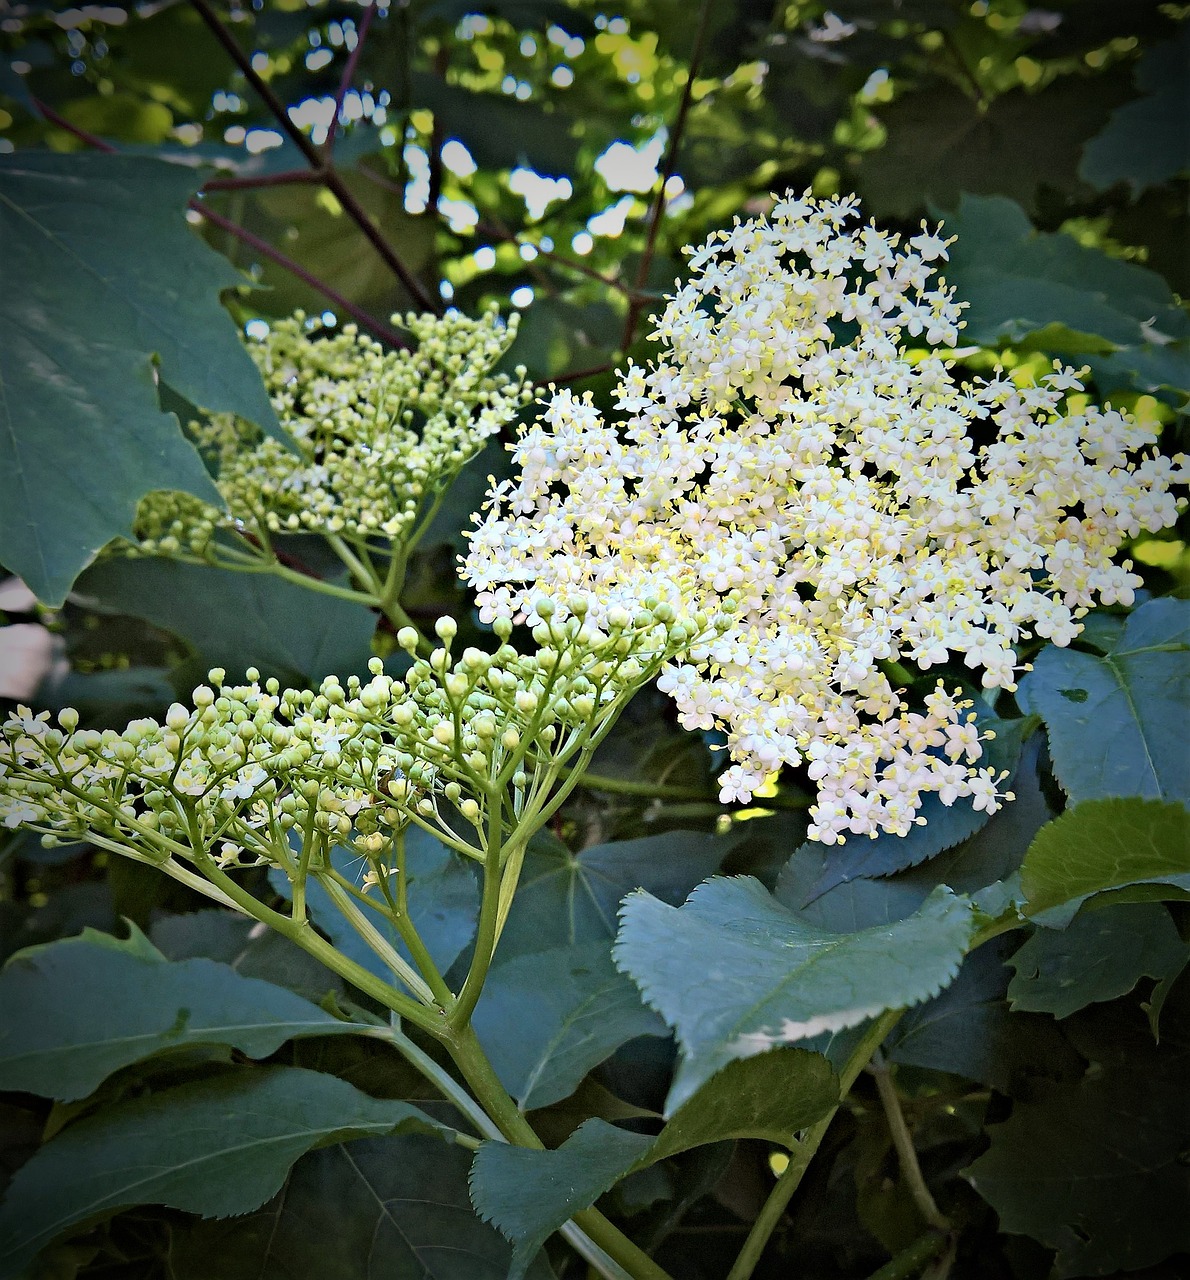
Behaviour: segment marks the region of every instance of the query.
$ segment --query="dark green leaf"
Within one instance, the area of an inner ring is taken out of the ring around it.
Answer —
[[[1063,931],[1040,929],[1008,961],[1016,972],[1007,990],[1014,1009],[1044,1012],[1061,1019],[1093,1002],[1112,1000],[1132,990],[1141,977],[1161,978],[1180,969],[1186,951],[1167,909],[1158,903],[1114,903],[1104,908],[1079,915]]]
[[[1079,1080],[1047,1087],[1031,1101],[1018,1101],[1008,1122],[990,1126],[991,1148],[966,1171],[978,1191],[997,1210],[1003,1231],[1026,1234],[1057,1250],[1055,1274],[1058,1278],[1113,1274],[1154,1265],[1175,1251],[1190,1249],[1190,1168],[1184,1155],[1190,1142],[1190,1108],[1186,1108],[1185,1083],[1190,1065],[1190,1046],[1183,1026],[1156,1046],[1139,1010],[1128,1009],[1130,1020],[1123,1028],[1110,1006],[1104,1006],[1102,1024],[1083,1050],[1095,1058],[1094,1068]]]
[[[1144,349],[1149,345],[1161,347],[1188,334],[1188,324],[1164,280],[1153,271],[1081,245],[1069,235],[1037,233],[1021,207],[999,196],[983,198],[967,195],[946,221],[947,233],[958,235],[945,276],[969,306],[964,315],[964,338],[989,346],[1033,338],[1038,348],[1066,352],[1105,352],[1117,347]],[[1181,356],[1183,371],[1190,370],[1190,362]]]
[[[843,935],[810,925],[783,906],[754,879],[713,879],[700,886],[680,910],[641,892],[626,899],[615,955],[617,964],[634,978],[647,1000],[674,1029],[687,1061],[667,1105],[674,1108],[730,1061],[818,1035],[855,1026],[886,1009],[912,1005],[930,997],[953,980],[971,936],[970,903],[939,887],[913,916],[889,925]]]
[[[71,1101],[89,1095],[111,1072],[156,1053],[194,1045],[226,1044],[254,1058],[266,1057],[291,1037],[332,1034],[352,1029],[285,989],[239,974],[228,966],[201,958],[169,963],[136,929],[127,943],[89,930],[80,937],[18,952],[0,974],[0,1087]]]
[[[1093,186],[1102,191],[1123,180],[1130,183],[1134,195],[1146,187],[1165,182],[1190,167],[1190,130],[1187,126],[1185,89],[1190,70],[1190,27],[1183,25],[1178,38],[1146,49],[1136,66],[1135,81],[1143,96],[1115,110],[1103,130],[1085,145],[1079,174]]]
[[[1004,963],[1016,945],[1015,937],[1004,937],[983,945],[965,959],[957,979],[937,997],[908,1011],[886,1040],[886,1053],[895,1062],[956,1074],[1011,1095],[1038,1076],[1078,1075],[1084,1064],[1049,1018],[1010,1011],[1005,997],[1009,975]]]
[[[560,842],[546,836],[535,841],[525,861],[521,881],[500,942],[500,955],[507,957],[582,942],[614,938],[616,931],[616,915],[622,897],[640,887],[666,902],[679,903],[694,886],[713,873],[741,837],[708,835],[700,832],[676,831],[667,834],[594,846],[574,855]]]
[[[280,1189],[290,1165],[314,1146],[352,1136],[389,1134],[405,1129],[436,1130],[439,1126],[418,1109],[400,1101],[376,1101],[335,1077],[294,1068],[276,1067],[234,1071],[104,1109],[70,1126],[45,1146],[15,1175],[0,1215],[0,1277],[16,1277],[37,1251],[70,1228],[134,1205],[161,1204],[211,1218],[252,1211]]]
[[[353,603],[326,597],[266,574],[241,573],[160,559],[110,558],[91,568],[78,583],[79,598],[101,611],[138,616],[176,634],[190,644],[207,666],[222,666],[235,679],[251,664],[289,684],[309,684],[330,673],[364,672],[369,657],[376,618],[369,610]]]
[[[9,263],[0,311],[0,385],[4,407],[0,425],[0,472],[4,477],[0,525],[0,558],[49,603],[60,604],[79,570],[111,539],[129,532],[139,497],[153,489],[182,489],[219,501],[201,462],[174,419],[158,409],[152,362],[159,359],[163,376],[193,402],[209,410],[234,411],[273,431],[277,424],[259,376],[217,296],[243,279],[188,231],[184,208],[198,181],[194,172],[158,161],[107,155],[62,155],[23,151],[0,158],[0,233]]]
[[[650,1153],[651,1160],[660,1160],[697,1146],[738,1138],[757,1138],[789,1147],[794,1134],[817,1122],[839,1102],[839,1081],[828,1059],[817,1053],[786,1047],[730,1062],[679,1107],[660,1134]]]
[[[466,1185],[471,1154],[426,1135],[411,1134],[385,1138],[365,1138],[311,1152],[296,1163],[280,1195],[254,1213],[222,1222],[198,1221],[171,1232],[170,1273],[176,1280],[295,1280],[299,1277],[348,1277],[352,1280],[506,1280],[511,1249],[501,1236],[474,1216]],[[531,1273],[536,1280],[546,1280],[552,1273],[543,1258]]]
[[[511,95],[475,92],[426,72],[413,74],[413,93],[416,104],[431,109],[445,134],[461,139],[480,166],[499,169],[525,166],[545,175],[572,173],[578,144],[570,134],[574,123],[568,115],[543,103],[519,101]]]
[[[1084,900],[1098,893],[1134,886],[1161,885],[1190,891],[1190,813],[1184,805],[1137,799],[1110,799],[1084,802],[1041,829],[1028,851],[1021,870],[1026,912],[1048,926],[1064,927]]]
[[[493,1223],[515,1245],[507,1280],[521,1280],[544,1241],[576,1212],[585,1209],[646,1157],[653,1139],[619,1129],[597,1118],[586,1121],[559,1149],[552,1151],[529,1150],[494,1141],[484,1142],[476,1153],[470,1182],[472,1202],[482,1218]]]
[[[1163,598],[1149,601],[1132,612],[1118,641],[1103,656],[1048,645],[1036,658],[1033,670],[1021,684],[1022,699],[1045,720],[1055,774],[1073,803],[1110,796],[1138,796],[1190,800],[1190,753],[1185,750],[1185,709],[1190,699],[1190,601]]]
[[[884,147],[863,156],[854,177],[871,213],[909,217],[930,200],[951,209],[963,192],[1004,194],[1033,208],[1041,185],[1065,191],[1078,190],[1077,159],[1082,142],[1106,119],[1113,105],[1126,95],[1126,72],[1093,77],[1065,76],[1035,94],[1016,88],[994,99],[986,109],[958,87],[945,83],[902,95],[877,113],[888,134]]]
[[[492,968],[473,1019],[475,1029],[503,1084],[524,1110],[545,1106],[569,1096],[590,1070],[629,1040],[642,1035],[665,1035],[667,1030],[656,1014],[644,1007],[633,983],[614,968],[607,939],[518,956]]]

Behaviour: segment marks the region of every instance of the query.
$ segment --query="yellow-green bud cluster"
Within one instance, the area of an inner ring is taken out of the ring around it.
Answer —
[[[459,471],[529,398],[522,369],[512,376],[492,372],[515,336],[517,316],[504,323],[493,309],[473,320],[453,312],[443,318],[409,315],[404,323],[417,342],[416,350],[388,351],[351,324],[332,334],[308,335],[302,314],[274,324],[266,337],[250,344],[280,422],[298,448],[296,453],[233,415],[218,415],[189,427],[213,469],[225,512],[183,493],[157,492],[143,499],[137,517],[138,551],[176,556],[218,558],[217,534],[250,535],[259,543],[276,533],[303,532],[382,539],[396,545],[409,538]]]
[[[250,668],[244,685],[228,686],[220,669],[194,691],[192,709],[175,703],[161,720],[137,719],[122,732],[80,729],[77,712],[66,708],[56,719],[21,708],[0,729],[0,827],[32,826],[55,840],[87,839],[152,862],[193,861],[203,868],[276,863],[292,877],[325,869],[330,847],[349,843],[368,863],[373,884],[389,875],[395,833],[414,821],[462,852],[481,858],[488,820],[538,822],[562,770],[591,751],[631,694],[692,642],[728,625],[725,619],[677,623],[663,606],[599,628],[572,615],[561,621],[543,601],[534,630],[537,650],[523,655],[507,642],[512,624],[501,618],[494,654],[470,647],[453,655],[454,620],[439,621],[440,646],[395,679],[373,658],[368,679],[327,677],[316,690],[283,690]],[[402,640],[413,651],[417,636],[403,633]]]

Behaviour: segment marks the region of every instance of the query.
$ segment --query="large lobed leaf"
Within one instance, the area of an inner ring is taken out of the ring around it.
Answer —
[[[336,1077],[296,1068],[272,1067],[231,1072],[183,1085],[102,1110],[72,1125],[43,1147],[14,1177],[0,1212],[0,1278],[19,1277],[26,1263],[44,1246],[71,1227],[139,1204],[160,1204],[211,1218],[253,1211],[279,1190],[292,1163],[315,1146],[353,1136],[390,1134],[403,1130],[438,1131],[441,1127],[416,1108],[404,1102],[375,1100]]]
[[[23,1091],[67,1101],[87,1096],[114,1071],[158,1053],[196,1045],[229,1045],[251,1057],[263,1059],[293,1037],[351,1032],[353,1028],[292,993],[270,983],[242,976],[227,965],[199,958],[170,963],[136,930],[127,942],[88,929],[79,937],[27,949],[14,955],[0,973],[0,1089]]]
[[[1045,720],[1055,775],[1073,803],[1113,796],[1137,796],[1168,800],[1190,800],[1190,753],[1185,750],[1185,709],[1190,699],[1190,601],[1162,598],[1144,603],[1130,615],[1119,637],[1103,655],[1049,646],[1038,655],[1033,670],[1021,684],[1021,697]]]
[[[776,900],[754,878],[715,878],[698,887],[683,907],[673,908],[642,892],[630,896],[624,903],[615,960],[639,985],[646,999],[674,1029],[686,1059],[666,1105],[672,1110],[729,1061],[856,1025],[888,1009],[911,1006],[936,994],[954,978],[973,934],[971,902],[940,886],[912,916],[891,923],[846,934],[814,926]]]
[[[50,604],[60,604],[78,572],[111,538],[128,534],[139,498],[153,489],[181,489],[218,503],[218,493],[174,417],[159,410],[153,366],[159,360],[161,377],[193,403],[209,410],[238,412],[269,431],[279,430],[260,378],[219,299],[219,291],[244,282],[243,278],[188,230],[183,211],[200,178],[193,170],[143,157],[25,152],[0,157],[0,240],[5,244],[5,278],[0,300],[0,559]]]

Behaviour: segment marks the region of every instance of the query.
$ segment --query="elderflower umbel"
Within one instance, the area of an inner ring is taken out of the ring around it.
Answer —
[[[275,533],[309,532],[401,542],[416,532],[461,467],[527,402],[522,369],[513,377],[491,372],[515,336],[517,316],[505,323],[491,310],[475,321],[454,312],[442,318],[410,315],[404,323],[417,343],[416,349],[389,351],[350,324],[337,333],[312,337],[305,332],[301,315],[274,323],[267,336],[250,344],[278,418],[297,447],[296,453],[229,414],[189,425],[200,448],[212,463],[226,512],[181,493],[154,493],[142,500],[137,521],[140,551],[220,560],[219,535],[247,535],[259,545]]]
[[[581,603],[563,620],[545,600],[535,610],[535,651],[523,655],[507,643],[512,623],[497,622],[498,648],[491,654],[469,647],[453,656],[454,620],[440,619],[436,629],[442,644],[395,679],[373,658],[368,679],[327,677],[317,690],[283,690],[250,668],[245,685],[230,686],[219,668],[193,694],[193,709],[174,703],[162,721],[137,719],[123,731],[80,729],[78,713],[68,708],[56,720],[22,707],[0,727],[0,827],[32,826],[54,840],[85,839],[177,872],[193,861],[204,871],[270,863],[294,878],[327,873],[330,847],[347,843],[366,862],[365,886],[388,886],[395,835],[413,821],[464,854],[483,859],[493,819],[501,830],[517,824],[523,840],[540,824],[558,778],[589,755],[632,694],[699,635],[727,626],[725,618],[680,623],[663,603],[596,625],[580,620]],[[410,627],[398,639],[413,654],[420,638]]]
[[[1065,646],[1081,631],[1080,619],[1096,601],[1129,603],[1140,579],[1112,560],[1124,539],[1173,524],[1180,506],[1168,489],[1187,479],[1186,460],[1152,452],[1154,431],[1119,410],[1068,406],[1064,394],[1083,390],[1077,373],[1059,366],[1037,386],[1019,386],[1005,375],[959,383],[945,349],[957,342],[962,305],[934,274],[950,243],[928,227],[909,239],[856,223],[857,200],[806,197],[779,200],[770,217],[736,223],[691,253],[692,278],[670,298],[653,335],[663,344],[656,364],[628,367],[617,388],[618,423],[606,423],[589,398],[559,390],[512,447],[520,475],[494,489],[463,566],[485,616],[514,615],[541,595],[560,603],[581,596],[594,622],[649,595],[677,613],[733,611],[732,628],[692,648],[660,678],[688,729],[725,728],[733,764],[721,776],[722,800],[745,800],[780,766],[805,764],[819,791],[809,835],[828,844],[852,834],[907,833],[927,792],[994,811],[1000,798],[962,694],[940,682],[921,708],[911,708],[884,672],[893,661],[928,669],[959,655],[988,688],[1014,689],[1017,642],[1031,633]]]

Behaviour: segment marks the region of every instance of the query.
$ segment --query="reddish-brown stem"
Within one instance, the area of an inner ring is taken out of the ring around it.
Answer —
[[[577,273],[598,282],[606,287],[625,294],[630,294],[631,290],[617,278],[606,276],[584,263],[568,258],[553,251],[543,249],[537,245],[533,245],[540,257],[556,264],[560,267]],[[500,241],[521,244],[517,234],[485,221],[480,221],[476,227],[477,233]]]
[[[615,367],[613,362],[604,362],[600,364],[566,373],[549,380],[555,384],[562,385],[578,381],[609,371]]]
[[[329,163],[332,154],[338,126],[346,95],[353,81],[375,10],[375,3],[371,3],[365,9],[358,25],[356,42],[347,59],[335,98],[334,114],[330,122],[323,150],[324,158]]]
[[[331,303],[373,334],[393,347],[407,349],[409,344],[401,335],[347,299],[330,285],[318,278],[266,241],[209,208],[204,202],[193,198],[188,205],[204,218],[247,245],[258,253],[274,262],[325,296]]]
[[[252,66],[251,59],[242,49],[206,0],[189,0],[212,33],[310,165],[316,177],[337,199],[344,210],[412,297],[424,309],[440,314],[443,308],[402,260],[375,224],[370,216],[336,170],[327,166],[321,153],[306,134],[294,124],[283,104]]]
[[[687,76],[669,138],[657,189],[649,217],[645,244],[639,265],[634,288],[630,296],[621,347],[626,353],[632,343],[644,302],[644,293],[653,259],[666,202],[666,187],[675,170],[681,141],[692,100],[694,84],[702,56],[712,0],[702,0]]]
[[[214,37],[220,43],[257,95],[263,101],[282,129],[314,170],[321,169],[322,157],[310,139],[291,119],[286,108],[270,87],[253,67],[250,58],[242,49],[207,0],[189,0]]]
[[[50,106],[32,95],[30,99],[36,109],[46,120],[67,132],[94,149],[106,153],[115,153],[118,149],[106,141],[71,123]]]
[[[396,331],[374,318],[266,241],[212,210],[196,197],[188,201],[188,207],[215,225],[279,265],[321,293],[337,307],[379,338],[396,348],[407,349],[409,345]],[[97,151],[111,154],[119,151],[115,146],[69,122],[51,107],[38,99],[32,98],[33,105],[48,121],[70,133]]]

